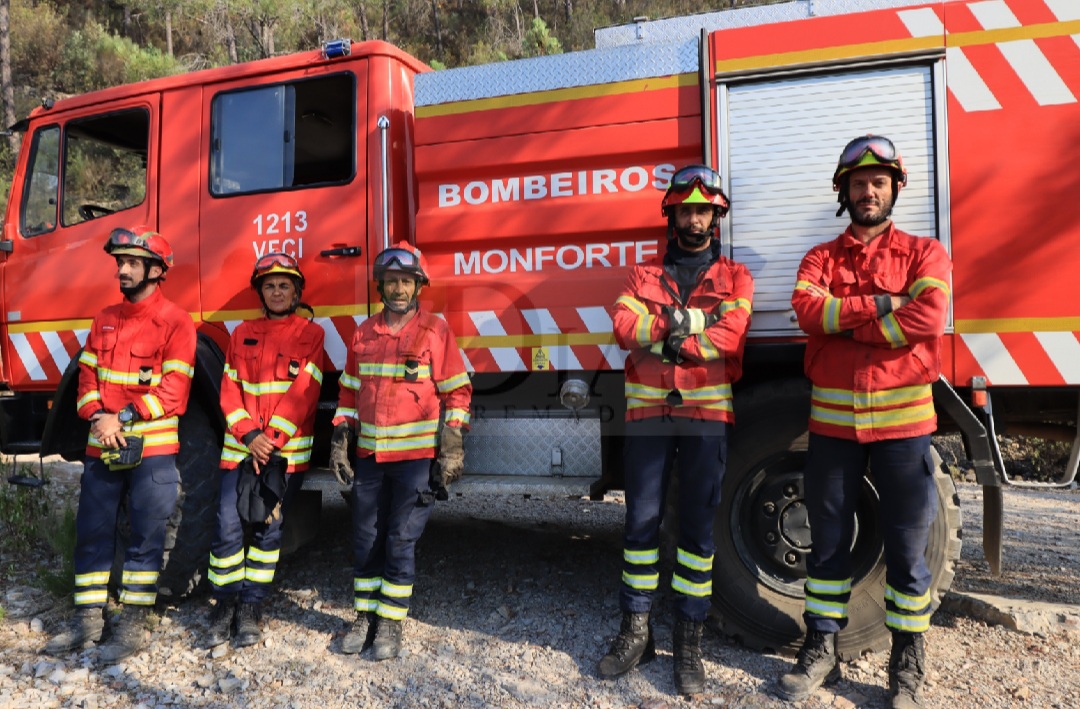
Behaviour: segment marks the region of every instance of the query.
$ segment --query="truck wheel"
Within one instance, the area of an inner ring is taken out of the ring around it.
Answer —
[[[736,402],[736,424],[729,442],[728,463],[714,533],[717,547],[713,575],[713,605],[723,631],[755,649],[795,652],[805,631],[802,620],[806,555],[810,547],[810,530],[803,498],[802,472],[808,436],[809,384],[801,379],[766,384],[744,391]],[[848,626],[840,636],[839,654],[846,660],[890,647],[890,633],[884,624],[885,569],[883,547],[876,520],[878,497],[872,481],[866,478],[857,508],[856,538],[853,549],[855,567]],[[939,504],[926,555],[932,574],[931,592],[935,608],[951,585],[960,551],[960,504],[952,481],[934,450],[935,474]]]
[[[163,567],[159,577],[159,594],[163,597],[178,598],[192,593],[204,578],[207,570],[210,548],[215,534],[222,438],[214,423],[202,406],[192,401],[188,411],[180,418],[179,427],[180,450],[177,461],[181,482],[176,508],[167,525]],[[124,554],[130,534],[126,506],[122,510],[117,529],[116,556],[112,578],[115,584],[121,579]]]

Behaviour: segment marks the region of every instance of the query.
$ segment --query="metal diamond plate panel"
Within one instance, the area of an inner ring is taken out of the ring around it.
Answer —
[[[445,70],[417,75],[415,79],[415,104],[421,106],[616,82],[678,74],[697,71],[697,41],[695,37],[689,40],[673,44],[659,44],[648,52],[640,52],[634,47],[613,47]]]
[[[698,37],[702,28],[709,31],[779,22],[818,16],[837,15],[865,11],[926,4],[927,0],[799,0],[792,2],[733,9],[674,18],[653,20],[637,23],[597,29],[594,33],[595,44],[598,49],[635,44],[659,42],[675,42]]]
[[[466,472],[471,475],[542,475],[572,477],[599,477],[601,472],[600,435],[600,422],[598,418],[581,418],[536,419],[517,418],[473,420],[471,432],[465,436]]]

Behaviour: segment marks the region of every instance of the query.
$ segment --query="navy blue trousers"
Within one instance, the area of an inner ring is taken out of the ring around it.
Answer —
[[[422,534],[434,506],[429,480],[431,459],[422,459],[380,463],[370,456],[358,458],[354,466],[355,475],[351,493],[354,551],[354,609],[359,612],[373,612],[388,619],[401,620],[408,614],[416,571],[415,562],[415,547]]]
[[[260,523],[253,524],[246,531],[237,509],[237,482],[240,474],[238,469],[222,469],[215,539],[212,545],[208,576],[215,598],[239,594],[240,603],[259,603],[269,592],[279,560],[283,525],[291,499],[303,485],[304,472],[286,474],[287,485],[283,499],[281,516],[268,524]]]
[[[710,609],[714,550],[713,521],[719,504],[727,454],[727,423],[679,417],[654,417],[626,424],[624,457],[626,504],[622,582],[620,593],[620,608],[633,613],[649,612],[658,585],[659,536],[673,464],[677,463],[679,482],[678,512],[679,516],[678,545],[672,581],[677,616],[696,621],[704,621]]]
[[[167,521],[174,511],[179,491],[179,477],[175,455],[146,456],[138,466],[128,470],[112,471],[98,458],[88,458],[84,465],[76,522],[77,536],[74,556],[75,584],[74,602],[77,607],[104,607],[107,603],[107,588],[114,559],[118,513],[126,496],[130,528],[129,544],[125,551],[120,601],[127,604],[149,606],[156,602],[158,576],[163,560]]]
[[[929,589],[932,577],[925,559],[930,526],[936,514],[937,502],[929,435],[863,444],[853,441],[810,433],[805,477],[805,496],[811,529],[812,547],[807,559],[806,605],[804,617],[808,629],[833,633],[846,627],[853,575],[851,548],[855,529],[855,512],[864,476],[869,466],[880,501],[878,512],[886,565],[886,625],[893,631],[918,633],[928,629],[931,610]]]

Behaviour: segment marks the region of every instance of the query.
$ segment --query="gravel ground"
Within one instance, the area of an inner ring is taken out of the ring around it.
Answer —
[[[419,571],[412,610],[405,626],[404,657],[379,664],[338,651],[345,623],[351,619],[351,571],[345,506],[329,499],[318,539],[280,564],[277,590],[266,610],[267,639],[259,646],[238,650],[224,646],[217,652],[196,648],[208,613],[205,595],[163,607],[150,648],[124,664],[101,668],[94,648],[57,659],[39,653],[50,633],[70,611],[66,600],[58,602],[33,585],[29,572],[0,595],[8,615],[0,627],[0,707],[530,707],[661,708],[681,706],[786,707],[770,693],[775,677],[791,663],[788,658],[753,652],[707,631],[703,645],[708,679],[705,693],[690,700],[674,696],[670,649],[673,619],[665,598],[656,609],[659,658],[612,683],[597,680],[594,667],[618,627],[617,586],[623,501],[615,493],[603,501],[487,496],[455,497],[437,507],[419,549]],[[981,621],[977,612],[938,610],[928,637],[929,676],[926,695],[928,707],[1080,707],[1080,556],[1075,541],[1080,514],[1080,492],[1006,490],[1005,578],[990,577],[981,552],[981,487],[960,483],[966,541],[951,597],[992,593],[1017,600],[1072,604],[1038,608],[1044,622],[1036,635]],[[800,704],[804,707],[886,707],[886,652],[845,664],[843,681]],[[77,486],[75,472],[54,477],[54,494],[70,494]]]

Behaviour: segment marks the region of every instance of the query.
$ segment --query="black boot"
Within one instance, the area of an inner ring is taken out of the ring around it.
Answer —
[[[892,647],[889,663],[889,684],[892,709],[916,709],[924,706],[922,702],[922,689],[925,679],[925,655],[924,638],[921,633],[912,633],[892,632]]]
[[[236,647],[244,647],[256,644],[262,639],[262,631],[260,626],[261,612],[258,602],[241,602],[236,613],[236,633],[234,643]]]
[[[803,644],[796,657],[796,666],[788,673],[779,678],[777,690],[778,696],[787,701],[800,701],[806,699],[824,684],[837,681],[841,675],[837,652],[837,637],[835,633],[826,633],[810,630],[807,634]]]
[[[374,613],[368,612],[357,613],[357,614],[347,633],[341,641],[341,651],[345,654],[356,654],[362,652],[371,646],[374,640],[377,623]]]
[[[210,648],[220,645],[228,641],[233,633],[237,604],[237,596],[231,595],[218,597],[209,617],[209,628],[204,643],[205,647]]]
[[[150,608],[146,606],[125,605],[122,609],[118,620],[115,624],[109,641],[101,647],[100,660],[106,664],[112,664],[133,655],[144,647],[147,643],[149,634],[146,623]]]
[[[679,694],[686,695],[698,694],[704,691],[705,671],[703,664],[700,644],[702,635],[703,623],[685,619],[677,619],[673,640],[674,672],[675,685]]]
[[[101,639],[104,628],[103,608],[98,607],[93,608],[79,608],[71,619],[67,629],[50,639],[45,648],[45,652],[51,655],[57,655],[80,649]]]
[[[377,617],[376,628],[372,645],[372,655],[374,660],[381,661],[398,657],[400,653],[402,641],[402,625],[403,621],[390,619],[383,617]]]
[[[606,656],[600,661],[598,670],[601,678],[610,679],[624,674],[632,669],[640,662],[647,662],[655,657],[655,648],[652,630],[649,620],[649,613],[637,613],[623,612],[620,630],[614,639]]]

